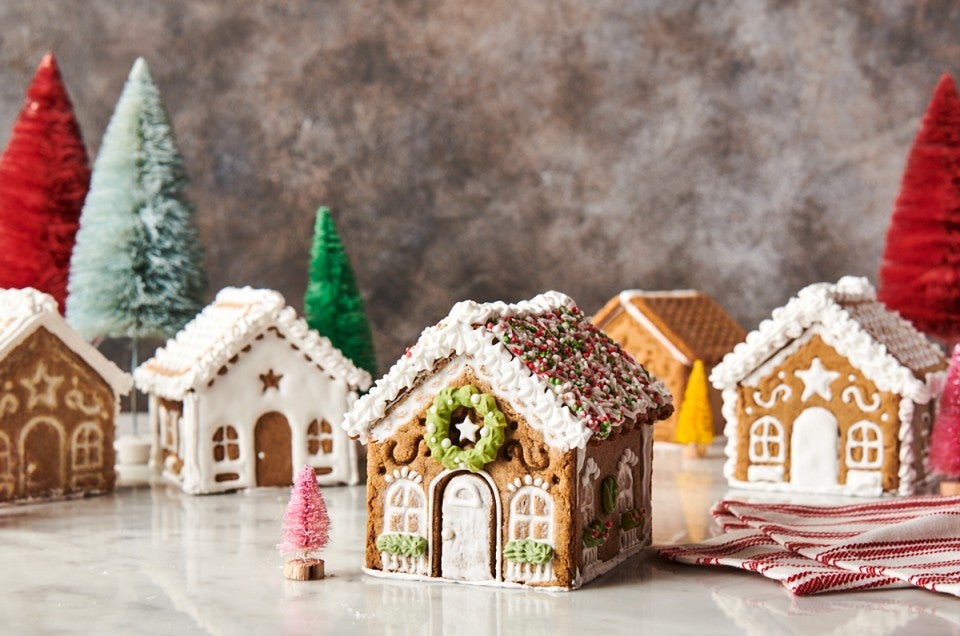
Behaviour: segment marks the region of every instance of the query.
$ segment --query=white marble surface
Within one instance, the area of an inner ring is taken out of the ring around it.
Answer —
[[[190,496],[164,484],[150,487],[123,488],[113,495],[80,500],[0,507],[0,633],[251,634],[532,634],[643,633],[877,635],[904,631],[921,634],[960,633],[960,602],[955,598],[917,590],[904,590],[795,598],[775,583],[756,575],[722,568],[685,566],[664,562],[651,553],[630,560],[611,573],[570,594],[386,581],[361,574],[365,498],[363,486],[324,489],[333,522],[332,541],[325,555],[328,578],[314,582],[285,581],[274,545],[279,541],[280,519],[289,494],[283,489],[263,489],[226,495]],[[713,530],[707,509],[727,491],[719,475],[721,459],[682,460],[677,448],[659,445],[655,462],[655,544],[665,544],[702,538]]]

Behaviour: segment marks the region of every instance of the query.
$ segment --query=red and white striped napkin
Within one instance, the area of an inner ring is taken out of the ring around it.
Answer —
[[[833,591],[879,589],[914,586],[960,596],[960,497],[918,497],[836,507],[751,503],[723,500],[711,512],[725,533],[698,544],[663,547],[658,550],[665,558],[689,564],[725,565],[755,571],[780,582],[796,595],[805,595]]]

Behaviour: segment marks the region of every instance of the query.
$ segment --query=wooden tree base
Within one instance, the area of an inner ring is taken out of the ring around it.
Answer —
[[[320,559],[293,559],[285,563],[283,571],[286,578],[293,580],[303,581],[308,580],[318,580],[324,578],[324,561]]]
[[[683,446],[682,457],[690,459],[698,459],[703,458],[706,454],[706,447],[696,444],[688,444]]]
[[[939,485],[940,493],[942,495],[960,495],[960,481],[941,481]]]

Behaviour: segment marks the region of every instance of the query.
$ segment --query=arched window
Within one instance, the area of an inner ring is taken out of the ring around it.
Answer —
[[[551,496],[539,487],[535,486],[526,486],[517,490],[511,499],[509,529],[509,541],[529,539],[553,545],[553,506]]]
[[[635,467],[639,462],[639,457],[629,448],[625,449],[618,462],[618,471],[617,480],[619,488],[619,492],[617,502],[617,511],[624,512],[633,509],[634,505],[634,471]]]
[[[309,425],[307,431],[307,452],[311,455],[317,455],[322,451],[323,454],[330,454],[333,450],[333,434],[332,427],[328,421],[324,420],[319,421],[313,420]]]
[[[74,471],[96,470],[101,468],[103,463],[103,436],[99,427],[94,422],[87,422],[80,425],[74,432],[72,439],[72,463]]]
[[[9,438],[6,433],[0,432],[0,493],[4,494],[8,497],[12,495],[14,486],[13,463],[12,450]]]
[[[426,516],[425,498],[421,487],[409,479],[404,478],[395,480],[386,490],[384,508],[384,533],[406,533],[426,536],[425,520]]]
[[[748,456],[751,462],[760,463],[783,463],[785,454],[783,428],[779,421],[770,416],[763,416],[755,421],[750,427]]]
[[[846,452],[846,463],[848,468],[859,469],[878,469],[882,467],[883,438],[881,429],[878,425],[868,421],[861,421],[852,425],[847,433]]]
[[[177,431],[180,415],[177,411],[161,406],[158,410],[159,414],[161,437],[161,448],[175,452],[177,449]]]
[[[227,460],[234,461],[240,458],[240,453],[237,430],[233,426],[227,425],[216,429],[212,437],[213,445],[213,457],[215,462],[223,462]]]

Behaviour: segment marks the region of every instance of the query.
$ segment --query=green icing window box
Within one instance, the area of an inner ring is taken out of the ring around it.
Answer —
[[[508,542],[504,550],[504,557],[509,561],[517,563],[523,563],[539,565],[543,565],[551,561],[554,555],[554,548],[548,544],[528,539],[516,540]]]
[[[620,517],[620,528],[626,530],[630,530],[638,527],[641,525],[643,518],[643,512],[637,508],[633,508],[622,513]]]
[[[392,555],[396,555],[408,557],[419,557],[426,553],[427,546],[427,542],[424,537],[417,535],[401,533],[395,533],[393,534],[383,534],[377,540],[376,545],[378,550]]]
[[[582,540],[585,546],[589,548],[598,547],[604,543],[609,539],[612,522],[603,522],[598,519],[594,519],[583,531],[582,536]]]

